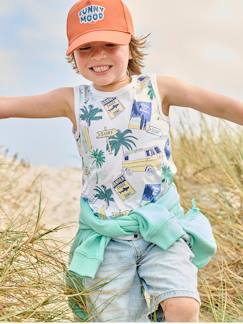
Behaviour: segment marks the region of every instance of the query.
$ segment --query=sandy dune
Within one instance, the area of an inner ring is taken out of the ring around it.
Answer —
[[[42,186],[43,204],[45,209],[40,222],[47,227],[54,227],[63,224],[68,225],[68,228],[64,228],[53,235],[64,242],[70,241],[74,236],[77,230],[79,214],[79,200],[81,188],[81,170],[74,168],[64,168],[60,169],[48,168],[32,168],[33,173],[42,172],[39,182]]]
[[[16,228],[18,221],[30,218],[33,224],[36,221],[38,213],[38,205],[41,191],[42,202],[41,200],[41,211],[43,211],[39,225],[49,229],[64,224],[68,227],[51,234],[54,238],[66,243],[73,239],[78,227],[79,209],[79,200],[81,189],[81,168],[54,168],[43,166],[38,167],[22,163],[16,160],[14,162],[11,158],[0,156],[0,177],[1,181],[0,192],[0,213],[2,221],[0,221],[0,228],[4,229],[8,223],[13,222]],[[64,250],[68,250],[70,245],[67,245]]]

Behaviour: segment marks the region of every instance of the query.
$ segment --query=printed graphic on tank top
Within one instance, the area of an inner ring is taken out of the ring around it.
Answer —
[[[169,117],[163,114],[155,74],[145,76],[141,75],[132,77],[131,83],[114,92],[104,92],[96,90],[92,85],[82,85],[74,88],[75,98],[75,109],[77,129],[73,131],[82,161],[82,182],[81,197],[86,198],[94,211],[99,213],[101,218],[106,218],[126,215],[135,208],[154,201],[166,192],[174,177],[176,169],[171,152],[170,130]]]

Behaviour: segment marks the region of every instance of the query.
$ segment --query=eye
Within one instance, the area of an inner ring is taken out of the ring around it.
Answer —
[[[109,43],[104,45],[107,47],[111,47],[109,48],[114,47],[118,46],[118,45],[113,43]]]
[[[91,47],[87,46],[88,47],[83,47],[79,48],[79,51],[87,51],[91,49]]]

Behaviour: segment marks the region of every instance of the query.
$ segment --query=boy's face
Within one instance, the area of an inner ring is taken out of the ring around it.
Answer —
[[[74,51],[74,55],[77,67],[78,67],[80,74],[90,81],[100,89],[102,90],[102,87],[117,83],[123,80],[129,80],[127,73],[127,69],[129,58],[131,58],[129,49],[129,45],[119,45],[110,43],[102,42],[91,42],[93,43],[86,44]]]

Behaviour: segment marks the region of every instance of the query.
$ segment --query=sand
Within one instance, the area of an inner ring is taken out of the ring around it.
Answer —
[[[43,166],[38,167],[26,164],[19,161],[11,161],[13,159],[0,156],[0,176],[1,180],[0,193],[0,213],[4,216],[0,224],[0,229],[5,227],[7,222],[11,219],[16,227],[17,222],[21,219],[28,219],[28,217],[35,221],[38,214],[38,205],[41,191],[41,209],[42,213],[40,223],[41,226],[49,229],[63,224],[69,226],[50,235],[66,244],[64,250],[68,250],[78,228],[79,206],[81,187],[81,169],[68,167],[60,168],[54,168]]]
[[[41,218],[41,223],[46,227],[52,228],[62,224],[69,226],[53,234],[53,236],[66,243],[72,240],[77,230],[80,206],[79,205],[79,200],[81,189],[81,169],[73,168],[66,168],[58,169],[43,167],[45,168],[37,168],[33,167],[32,172],[34,173],[42,172],[39,182],[42,186],[43,204],[45,207],[43,214]]]

